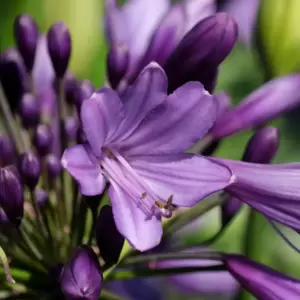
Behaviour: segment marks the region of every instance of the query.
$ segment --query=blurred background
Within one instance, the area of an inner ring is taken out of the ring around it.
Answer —
[[[288,73],[297,72],[300,66],[300,29],[299,25],[300,9],[300,0],[261,0],[261,6],[257,16],[257,24],[255,34],[255,42],[249,44],[238,42],[234,50],[221,66],[217,90],[224,90],[231,95],[234,103],[238,103],[244,97],[266,80]],[[74,72],[79,79],[90,79],[96,87],[101,87],[105,81],[105,68],[106,44],[103,29],[103,0],[0,0],[0,47],[1,51],[14,45],[13,38],[13,23],[16,16],[21,13],[27,13],[33,16],[39,24],[40,32],[45,32],[53,22],[64,21],[68,26],[72,35],[72,53],[70,70]],[[258,214],[252,213],[249,219],[249,209],[244,208],[224,236],[213,245],[219,249],[236,252],[243,252],[253,259],[269,265],[287,274],[292,275],[300,279],[300,256],[289,248],[274,232],[268,223]],[[300,108],[271,123],[281,129],[281,143],[276,162],[300,161],[299,143],[300,139]],[[240,159],[247,141],[251,135],[251,131],[225,138],[215,155],[229,158]],[[215,233],[219,227],[218,211],[213,211],[207,215],[193,231],[183,237],[185,243],[196,240],[203,241]],[[163,290],[166,294],[163,299],[187,299],[187,292],[180,294],[176,287],[164,281]],[[290,231],[285,230],[286,234],[292,238],[299,247],[300,239]],[[243,291],[238,299],[247,300],[254,299]],[[212,299],[196,295],[193,299]]]

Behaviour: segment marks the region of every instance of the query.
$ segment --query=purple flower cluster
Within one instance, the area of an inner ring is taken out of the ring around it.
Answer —
[[[29,15],[22,15],[16,19],[14,31],[17,49],[9,49],[1,55],[0,70],[0,110],[7,134],[0,136],[0,225],[3,230],[0,235],[0,245],[12,259],[11,268],[25,267],[47,292],[45,296],[97,300],[101,292],[109,299],[114,299],[112,292],[118,285],[106,285],[106,281],[149,275],[170,275],[170,281],[188,290],[216,296],[235,293],[239,283],[259,299],[296,299],[300,297],[299,282],[239,255],[222,253],[197,244],[191,249],[182,249],[172,245],[170,236],[214,207],[220,206],[222,216],[221,234],[232,221],[242,205],[246,204],[261,213],[271,222],[276,221],[300,232],[300,163],[271,164],[279,146],[279,130],[265,123],[300,105],[300,74],[291,74],[270,80],[233,107],[229,96],[224,92],[214,93],[219,66],[232,50],[238,37],[238,28],[246,31],[239,36],[249,44],[249,32],[235,21],[234,4],[225,9],[229,13],[217,11],[220,7],[212,0],[186,0],[173,4],[166,0],[128,0],[120,7],[115,0],[105,0],[105,28],[109,49],[107,57],[107,86],[95,89],[88,80],[80,82],[67,70],[72,48],[71,35],[63,22],[53,24],[46,35],[40,36],[37,25]],[[221,139],[246,129],[256,129],[240,161],[226,159],[207,155]],[[253,27],[258,4],[253,2],[250,10],[251,18],[249,26]],[[28,282],[29,297],[36,292],[34,284]],[[12,278],[7,264],[1,253],[7,277]]]

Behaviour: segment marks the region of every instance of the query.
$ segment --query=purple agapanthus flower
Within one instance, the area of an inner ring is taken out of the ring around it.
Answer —
[[[252,261],[241,255],[226,255],[224,259],[225,264],[233,276],[238,280],[241,285],[254,295],[257,299],[272,300],[296,300],[300,298],[300,281],[282,274],[281,273],[259,263]]]
[[[245,162],[213,158],[214,161],[220,162],[228,166],[236,177],[236,181],[231,186],[226,189],[231,195],[239,199],[260,212],[270,219],[277,221],[298,231],[300,230],[300,163],[296,163],[276,164],[272,165],[249,163]]]
[[[145,66],[152,61],[159,63],[165,70],[169,80],[169,91],[173,91],[187,81],[200,81],[210,93],[214,89],[218,66],[232,50],[237,37],[237,27],[233,19],[226,13],[215,14],[216,10],[215,0],[186,0],[173,4],[168,0],[129,0],[121,7],[117,5],[116,0],[106,0],[106,16],[105,29],[109,44],[108,67],[108,75],[111,86],[121,92],[136,79],[138,75]]]
[[[193,205],[206,196],[227,186],[235,179],[228,168],[203,157],[183,152],[207,133],[216,118],[217,106],[213,98],[200,83],[190,82],[177,89],[174,93],[167,95],[168,82],[165,74],[161,67],[155,63],[150,63],[143,71],[133,85],[119,98],[116,92],[108,88],[102,88],[92,95],[90,99],[84,101],[81,110],[81,121],[88,145],[77,145],[66,150],[62,159],[62,164],[73,177],[78,181],[82,195],[93,195],[102,193],[107,181],[111,184],[108,192],[111,200],[116,225],[118,229],[128,240],[132,246],[140,250],[146,250],[155,246],[159,243],[162,235],[161,217],[171,217],[173,205],[188,207]]]

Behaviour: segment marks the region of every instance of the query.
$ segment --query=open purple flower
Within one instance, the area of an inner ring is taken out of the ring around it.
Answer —
[[[101,194],[108,180],[111,184],[109,191],[116,225],[119,231],[128,239],[132,246],[140,250],[147,250],[157,245],[160,241],[162,233],[161,222],[161,217],[168,217],[172,215],[173,205],[189,207],[195,204],[204,197],[229,185],[233,179],[231,171],[222,165],[200,156],[183,152],[204,136],[213,124],[216,117],[217,108],[214,99],[203,87],[200,83],[194,82],[187,83],[168,96],[167,91],[167,79],[163,70],[155,63],[151,63],[145,68],[136,81],[124,94],[121,99],[114,91],[108,88],[102,88],[82,103],[81,118],[83,129],[89,145],[77,145],[66,150],[62,159],[62,163],[66,170],[79,182],[81,193],[87,195]]]
[[[272,300],[295,300],[300,298],[300,282],[293,278],[286,276],[281,273],[259,263],[250,260],[240,255],[225,255],[224,261],[227,268],[231,273],[239,282],[241,285],[254,295],[257,299]]]
[[[218,66],[230,52],[233,47],[237,37],[237,27],[233,19],[226,13],[215,14],[216,10],[215,0],[184,0],[172,5],[170,0],[128,0],[123,6],[119,7],[115,0],[106,0],[106,18],[105,27],[110,48],[108,58],[108,75],[111,86],[121,92],[136,79],[138,75],[145,66],[152,61],[159,63],[165,70],[169,80],[169,91],[171,92],[186,82],[191,81],[200,81],[210,93],[215,85]],[[186,64],[181,64],[184,58]]]
[[[225,189],[228,193],[246,203],[263,214],[270,219],[277,221],[298,231],[300,230],[300,163],[291,163],[270,165],[264,164],[249,163],[245,162],[213,158],[213,161],[219,162],[228,166],[236,177],[235,183]]]

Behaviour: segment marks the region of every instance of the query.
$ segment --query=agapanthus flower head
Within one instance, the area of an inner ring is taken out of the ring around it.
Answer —
[[[101,208],[101,210],[96,223],[96,238],[99,249],[102,257],[107,265],[112,265],[117,263],[124,243],[124,237],[121,235],[116,227],[113,215],[111,206],[107,205]]]
[[[160,242],[162,234],[161,223],[161,217],[171,217],[174,205],[190,207],[206,196],[225,187],[234,180],[230,170],[203,157],[185,153],[184,152],[205,134],[213,124],[216,117],[216,104],[213,97],[208,93],[200,83],[194,82],[187,83],[168,96],[167,91],[167,79],[163,70],[155,63],[151,63],[145,68],[136,81],[126,92],[121,100],[113,90],[106,88],[100,89],[89,98],[83,102],[81,110],[81,121],[88,145],[77,145],[66,150],[62,159],[62,164],[79,183],[81,192],[86,195],[101,194],[108,180],[111,185],[108,191],[117,228],[129,241],[136,249],[145,250],[155,246]],[[182,129],[183,135],[178,134]],[[181,105],[184,98],[185,105]]]
[[[129,0],[121,7],[117,6],[116,1],[106,0],[106,21],[105,26],[110,48],[107,61],[109,78],[112,86],[122,92],[133,82],[144,67],[152,61],[159,63],[166,71],[169,81],[169,91],[173,91],[186,82],[193,80],[201,81],[207,90],[212,91],[216,79],[218,66],[229,53],[233,47],[237,34],[237,28],[233,19],[225,13],[215,14],[216,10],[215,2],[210,0],[201,1],[187,0],[171,5],[169,1],[141,1]]]
[[[293,278],[284,275],[279,272],[259,263],[252,261],[245,257],[240,255],[225,255],[224,261],[227,268],[240,284],[258,299],[271,300],[284,299],[295,300],[300,298],[300,282]]]
[[[17,45],[19,51],[22,56],[23,60],[28,72],[31,72],[33,67],[35,56],[37,45],[39,35],[38,28],[36,23],[31,16],[26,14],[22,14],[16,18],[14,26],[14,32],[15,38]]]
[[[47,37],[47,42],[49,54],[55,71],[58,77],[62,77],[66,72],[70,57],[71,53],[71,38],[70,33],[66,25],[62,22],[57,22],[50,28]]]
[[[60,277],[60,283],[66,299],[71,300],[80,299],[91,300],[95,300],[99,297],[102,286],[102,271],[100,266],[96,255],[90,247],[86,246],[82,246],[75,249],[72,254],[70,258],[63,268]]]
[[[19,226],[23,216],[24,212],[24,206],[23,189],[20,181],[20,177],[17,169],[12,165],[5,167],[0,169],[0,205],[3,209],[8,218],[11,222],[17,226]]]

